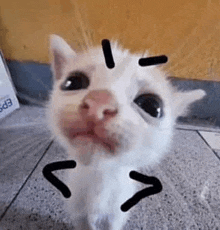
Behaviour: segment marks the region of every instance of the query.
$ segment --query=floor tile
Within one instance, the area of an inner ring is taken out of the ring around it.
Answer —
[[[49,163],[52,162],[63,160],[65,159],[65,151],[60,147],[56,144],[52,144],[52,145],[45,156],[40,163],[26,184],[23,188],[16,200],[12,205],[1,222],[0,223],[0,229],[4,230],[9,229],[15,229],[15,225],[18,229],[29,230],[35,230],[43,229],[47,230],[52,229],[50,230],[74,229],[69,222],[66,214],[63,208],[63,202],[61,193],[43,177],[42,171],[44,166]],[[59,178],[62,178],[63,172],[62,171],[55,173]]]
[[[185,130],[192,130],[197,131],[195,130],[204,131],[219,132],[220,132],[220,128],[219,126],[215,126],[207,125],[202,126],[190,124],[185,124],[177,123],[175,126],[175,128]]]
[[[164,190],[160,193],[144,199],[131,210],[132,214],[124,229],[128,230],[139,229],[167,229],[171,230],[182,229],[217,229],[220,225],[220,162],[212,151],[203,140],[196,131],[176,130],[173,142],[173,147],[162,162],[158,166],[153,169],[143,169],[142,172],[150,176],[156,176],[162,183]],[[57,143],[54,142],[28,181],[22,189],[20,193],[0,223],[0,229],[5,230],[11,229],[36,230],[41,229],[50,230],[72,230],[73,226],[63,208],[63,202],[68,200],[63,198],[60,192],[49,183],[42,175],[42,170],[45,165],[52,162],[66,159],[65,152]],[[55,174],[63,178],[63,170]]]
[[[0,217],[21,188],[23,184],[26,180],[36,165],[39,160],[42,156],[51,141],[50,135],[48,132],[44,132],[44,129],[36,131],[37,127],[31,127],[33,128],[17,129],[5,129],[1,128],[0,135],[0,193]]]
[[[143,201],[140,205],[141,208],[144,213],[144,218],[137,209],[135,216],[131,216],[130,228],[127,229],[140,229],[141,226],[144,229],[217,229],[220,225],[220,201],[219,197],[220,191],[220,163],[219,161],[213,152],[201,138],[196,131],[176,130],[173,142],[173,147],[167,156],[159,166],[154,169],[151,173],[145,170],[146,174],[155,176],[160,179],[163,186],[163,190],[161,193]],[[139,223],[144,223],[137,228],[136,218],[138,218]]]
[[[220,150],[215,150],[215,152],[217,156],[219,159],[220,161]]]
[[[39,124],[44,124],[46,123],[45,112],[45,108],[41,107],[34,106],[20,105],[20,109],[18,109],[16,110],[6,117],[2,119],[0,119],[0,126],[1,128],[12,127],[10,128],[17,127],[22,127]]]
[[[216,150],[220,150],[220,132],[211,132],[203,131],[199,131],[199,132],[202,136],[212,149]]]

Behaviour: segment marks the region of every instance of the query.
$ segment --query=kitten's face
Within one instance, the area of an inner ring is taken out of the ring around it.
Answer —
[[[143,146],[149,149],[159,152],[167,146],[170,140],[174,121],[180,111],[183,110],[192,101],[200,99],[203,95],[202,91],[196,91],[187,96],[191,98],[189,102],[182,102],[183,93],[179,95],[172,89],[163,72],[155,66],[147,67],[143,67],[139,66],[138,61],[141,57],[137,55],[132,55],[126,51],[122,51],[116,44],[112,44],[112,52],[115,64],[114,68],[110,69],[106,66],[102,48],[103,47],[93,48],[84,53],[76,54],[62,39],[57,36],[53,36],[52,43],[52,52],[54,56],[54,60],[52,64],[55,81],[49,108],[49,115],[51,126],[60,140],[64,143],[71,149],[77,148],[79,156],[75,156],[80,160],[80,154],[86,154],[91,155],[101,152],[108,156],[113,156],[117,154],[126,154],[127,152],[136,150]],[[184,108],[178,109],[178,105]],[[196,98],[192,100],[192,96]]]

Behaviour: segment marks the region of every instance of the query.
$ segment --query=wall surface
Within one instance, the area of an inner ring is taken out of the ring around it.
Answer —
[[[34,61],[44,63],[48,63],[48,35],[52,33],[58,34],[65,38],[68,42],[78,48],[85,43],[84,36],[89,34],[93,44],[99,44],[103,38],[112,38],[117,39],[122,43],[125,48],[129,48],[133,52],[137,51],[143,53],[143,50],[148,49],[152,55],[166,54],[169,58],[169,64],[165,65],[170,75],[182,78],[220,81],[220,5],[219,1],[205,0],[136,0],[81,0],[76,4],[76,0],[11,0],[9,1],[1,0],[0,17],[0,46],[3,51],[6,58],[14,60],[27,61]]]

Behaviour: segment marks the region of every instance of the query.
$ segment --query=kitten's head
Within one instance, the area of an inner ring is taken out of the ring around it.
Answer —
[[[93,48],[81,53],[75,53],[67,43],[61,38],[56,35],[51,35],[52,70],[54,77],[54,84],[48,111],[49,121],[54,132],[62,143],[64,143],[75,155],[77,161],[86,162],[87,158],[92,159],[94,155],[101,153],[101,157],[111,158],[120,155],[125,155],[134,152],[139,152],[144,146],[146,153],[145,157],[150,161],[156,159],[168,145],[171,138],[174,122],[176,118],[184,113],[189,104],[202,98],[205,94],[203,90],[197,90],[185,92],[178,92],[171,86],[164,73],[157,66],[141,67],[138,62],[142,55],[130,54],[128,50],[123,50],[115,43],[111,44],[112,53],[115,64],[115,68],[109,69],[106,65],[105,58],[101,46]]]

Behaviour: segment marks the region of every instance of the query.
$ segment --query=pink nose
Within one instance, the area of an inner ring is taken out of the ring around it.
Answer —
[[[116,103],[111,93],[106,90],[98,90],[96,91],[91,91],[84,99],[81,106],[81,110],[84,116],[88,117],[97,121],[104,120],[115,117],[117,113],[117,108]]]

